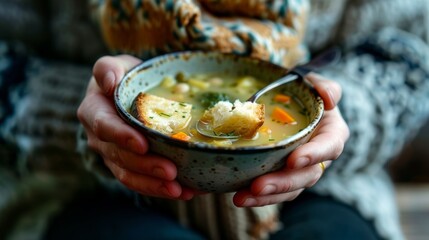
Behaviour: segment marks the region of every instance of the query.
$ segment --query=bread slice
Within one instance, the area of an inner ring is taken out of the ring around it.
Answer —
[[[192,104],[184,103],[171,100],[142,92],[137,95],[132,104],[131,109],[131,114],[147,126],[164,134],[170,135],[184,128],[190,123]]]
[[[252,138],[263,124],[265,119],[265,105],[249,102],[241,102],[237,100],[233,103],[226,101],[221,101],[219,102],[211,108],[205,111],[202,118],[203,121],[211,125],[216,134],[232,134],[241,136],[245,138]]]

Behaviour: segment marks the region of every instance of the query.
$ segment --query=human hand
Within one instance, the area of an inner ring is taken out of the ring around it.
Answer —
[[[313,136],[308,143],[302,145],[292,152],[286,159],[287,164],[284,168],[278,171],[261,176],[255,179],[249,188],[237,192],[233,199],[235,205],[242,207],[254,207],[278,203],[295,199],[304,189],[313,186],[320,178],[323,174],[324,168],[329,166],[333,160],[339,157],[349,136],[349,130],[336,105],[341,98],[341,87],[335,82],[325,79],[319,75],[311,73],[306,77],[313,85],[324,100],[325,112],[321,121]]]
[[[77,116],[84,127],[88,138],[88,146],[101,155],[105,164],[119,181],[127,187],[143,195],[167,198],[188,200],[194,196],[195,192],[189,189],[183,187],[176,181],[177,171],[176,166],[170,160],[159,155],[154,154],[148,151],[148,142],[142,134],[123,121],[116,112],[113,100],[113,96],[114,90],[120,80],[129,69],[141,62],[139,59],[125,55],[114,57],[107,56],[100,58],[95,64],[93,70],[93,76],[88,85],[86,94],[77,112]]]

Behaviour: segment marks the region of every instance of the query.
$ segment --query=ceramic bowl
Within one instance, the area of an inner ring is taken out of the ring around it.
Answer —
[[[241,74],[251,75],[268,82],[275,80],[286,74],[287,70],[277,65],[256,59],[229,54],[225,54],[214,52],[180,52],[161,56],[147,61],[130,70],[123,78],[116,89],[114,96],[115,105],[120,116],[131,125],[137,129],[149,140],[150,150],[171,159],[176,165],[178,169],[178,181],[188,187],[207,192],[230,192],[248,186],[253,179],[266,173],[280,169],[285,163],[285,157],[297,147],[308,141],[320,121],[324,111],[322,99],[306,81],[298,80],[286,85],[304,105],[310,117],[310,124],[294,135],[281,141],[269,145],[248,147],[220,147],[201,143],[180,141],[169,137],[147,127],[131,115],[129,111],[132,102],[139,92],[148,90],[158,85],[165,76],[171,76],[178,72],[184,72],[188,74],[218,72],[231,72]]]

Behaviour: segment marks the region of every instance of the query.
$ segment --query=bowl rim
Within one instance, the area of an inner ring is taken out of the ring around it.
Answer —
[[[239,55],[232,53],[224,53],[216,51],[198,51],[181,51],[160,55],[145,61],[131,68],[122,78],[115,88],[114,95],[114,104],[118,113],[123,120],[140,132],[144,129],[144,133],[162,140],[163,142],[170,143],[178,147],[197,150],[220,153],[247,153],[271,151],[275,149],[285,148],[290,145],[312,133],[316,129],[320,122],[324,113],[324,105],[323,100],[312,84],[305,79],[301,78],[303,82],[309,89],[312,94],[316,97],[316,101],[318,106],[316,115],[308,125],[293,135],[282,140],[269,144],[250,146],[216,146],[211,144],[200,142],[192,142],[175,139],[171,137],[146,126],[132,115],[122,106],[119,93],[129,79],[136,74],[143,71],[174,58],[180,59],[182,57],[188,58],[203,55],[210,57],[215,57],[230,58],[234,60],[242,59],[248,61],[255,61],[257,65],[267,66],[288,72],[286,68],[280,65],[267,61],[247,56]]]

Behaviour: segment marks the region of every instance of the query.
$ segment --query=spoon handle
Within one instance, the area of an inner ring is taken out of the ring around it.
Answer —
[[[299,65],[290,71],[294,72],[299,75],[304,76],[310,72],[333,64],[337,62],[340,58],[341,56],[341,52],[340,48],[336,47],[333,47],[323,52],[316,56],[307,63],[302,65]]]
[[[258,91],[250,97],[247,101],[254,102],[262,95],[267,92],[277,87],[290,82],[299,78],[300,77],[299,75],[292,72],[275,81],[269,84],[263,88]]]
[[[298,66],[291,70],[288,74],[277,80],[269,84],[263,88],[258,91],[246,101],[255,102],[262,95],[267,92],[279,86],[290,82],[304,76],[313,70],[321,68],[334,63],[339,60],[340,56],[341,56],[341,52],[339,48],[334,47],[322,53],[314,58],[306,64]]]

